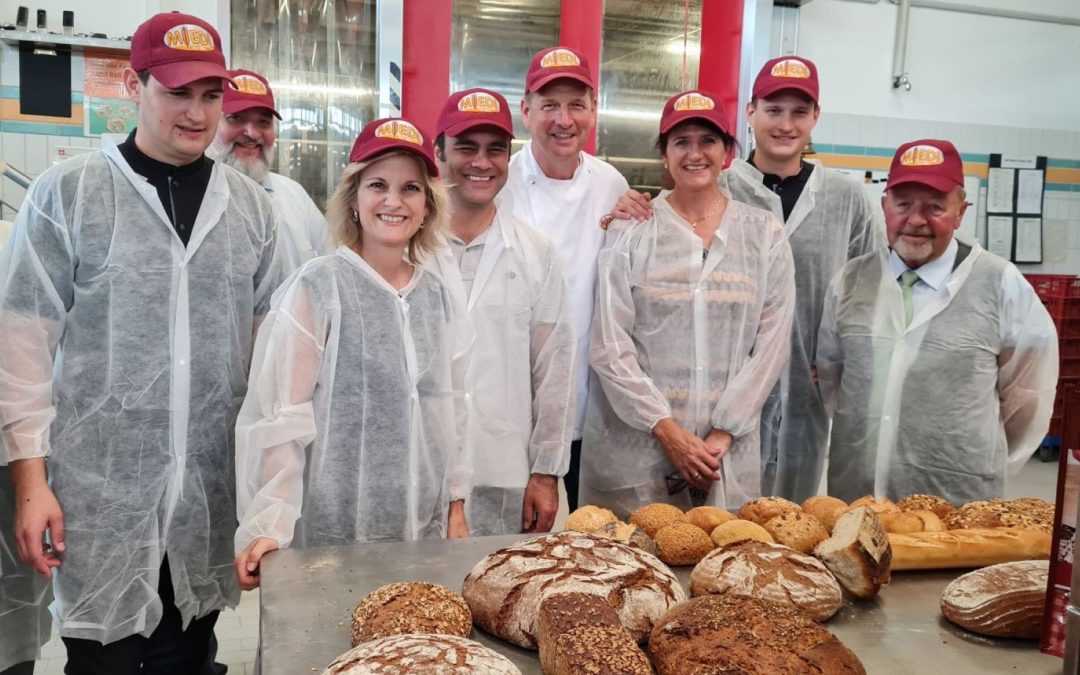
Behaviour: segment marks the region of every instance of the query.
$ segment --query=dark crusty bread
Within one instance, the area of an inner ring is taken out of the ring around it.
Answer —
[[[722,673],[749,675],[803,674],[816,673],[835,675],[863,675],[865,671],[858,658],[833,635],[796,609],[767,600],[731,595],[710,595],[692,599],[673,608],[655,626],[650,638],[649,650],[659,675],[692,675]]]
[[[584,592],[602,596],[615,608],[622,623],[636,639],[644,639],[657,619],[672,606],[685,599],[685,593],[670,569],[654,556],[616,541],[593,535],[568,531],[538,537],[520,542],[489,555],[477,564],[465,579],[462,593],[472,612],[475,623],[489,633],[525,648],[536,649],[538,617],[541,603],[548,595],[563,592]]]
[[[785,604],[801,611],[816,621],[823,621],[831,617],[842,606],[843,598],[841,589],[835,578],[818,559],[797,552],[783,545],[766,543],[753,540],[744,540],[713,551],[693,569],[690,579],[691,594],[695,597],[708,594],[732,594],[767,599]]]
[[[620,626],[579,626],[559,636],[555,648],[554,662],[551,669],[544,667],[544,675],[652,675],[653,671],[649,660],[628,631]]]
[[[941,610],[946,619],[972,632],[997,637],[1022,638],[1039,638],[1041,633],[1049,568],[1049,561],[1022,561],[999,564],[976,570],[958,577],[946,587],[941,599]]]
[[[557,640],[562,635],[582,626],[611,627],[622,629],[618,614],[605,597],[586,593],[573,592],[548,595],[541,603],[539,613],[537,638],[540,662],[545,673],[552,673],[556,671],[555,661]]]
[[[397,634],[438,633],[469,637],[472,630],[472,617],[468,606],[462,597],[448,588],[436,584],[421,582],[409,582],[385,585],[366,596],[359,602],[353,613],[351,628],[352,646],[372,640]]]
[[[842,515],[835,524],[832,535],[815,548],[814,553],[836,577],[840,584],[854,596],[865,599],[875,596],[890,579],[892,552],[888,535],[870,506],[860,506]]]
[[[471,640],[446,634],[411,634],[392,636],[364,643],[341,655],[323,671],[323,675],[514,675],[521,675],[521,671],[507,658]]]

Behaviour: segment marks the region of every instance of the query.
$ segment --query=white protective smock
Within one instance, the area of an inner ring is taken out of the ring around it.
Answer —
[[[946,293],[927,302],[905,330],[902,289],[889,268],[887,247],[851,261],[829,287],[820,332],[817,365],[821,393],[832,418],[828,479],[828,493],[849,501],[868,494],[897,500],[916,493],[937,494],[957,504],[1003,496],[1006,468],[1018,470],[1042,442],[1052,413],[1058,367],[1057,332],[1045,308],[1016,267],[959,236],[961,248],[970,247],[946,283]]]
[[[325,218],[304,188],[292,178],[271,172],[261,183],[270,198],[278,225],[277,242],[284,275],[290,274],[310,259],[330,252],[328,227]]]
[[[409,284],[397,291],[350,248],[340,246],[335,253],[306,263],[275,293],[272,308],[257,337],[248,391],[236,427],[237,511],[240,523],[234,542],[238,552],[258,537],[274,538],[282,548],[445,537],[450,500],[468,496],[468,457],[461,437],[466,414],[463,381],[472,336],[461,298],[427,266],[416,266]]]
[[[4,450],[0,446],[0,673],[19,663],[40,659],[41,647],[50,639],[51,619],[48,606],[52,599],[51,584],[32,568],[19,560],[14,533],[14,496],[8,468],[4,459]]]
[[[760,495],[759,427],[761,406],[782,372],[790,350],[789,334],[795,305],[792,257],[780,221],[770,213],[733,201],[726,208],[703,265],[702,241],[661,195],[653,201],[653,217],[641,223],[620,223],[617,241],[600,255],[596,313],[590,344],[590,361],[600,386],[591,390],[582,463],[580,502],[610,508],[621,517],[650,502],[668,502],[685,509],[692,505],[687,489],[669,496],[666,478],[676,471],[650,432],[666,416],[702,439],[715,427],[732,433],[735,441],[721,463],[721,478],[709,492],[707,504],[732,509]]]
[[[531,473],[563,477],[568,468],[574,418],[576,393],[574,371],[576,343],[566,283],[559,255],[546,235],[500,209],[488,231],[467,306],[476,336],[465,385],[472,402],[468,428],[472,454],[472,490],[466,505],[470,533],[475,536],[512,534],[522,532],[523,498]],[[437,257],[448,283],[461,283],[453,254],[445,253]]]
[[[231,540],[235,527],[232,428],[245,391],[256,316],[265,315],[278,274],[273,256],[275,226],[269,201],[257,184],[216,162],[187,247],[177,236],[154,187],[130,168],[113,142],[105,138],[102,150],[65,161],[45,171],[28,189],[11,238],[0,259],[0,416],[9,460],[48,457],[49,478],[64,515],[66,551],[54,576],[55,611],[61,635],[109,643],[134,634],[150,636],[163,614],[158,591],[159,569],[167,553],[178,607],[184,624],[239,600]]]
[[[573,439],[581,439],[589,382],[588,345],[594,306],[597,277],[597,257],[605,242],[605,231],[599,227],[600,218],[609,212],[629,187],[624,177],[611,165],[587,153],[581,152],[581,162],[570,180],[558,180],[547,177],[538,164],[529,141],[511,159],[506,186],[500,191],[496,202],[499,208],[536,227],[551,239],[562,260],[567,281],[577,343],[577,361],[575,369],[577,400]]]
[[[817,492],[823,474],[828,442],[828,419],[812,374],[819,327],[828,284],[848,260],[877,249],[884,244],[884,225],[880,206],[870,202],[860,183],[841,173],[813,164],[813,170],[784,226],[793,255],[795,272],[796,302],[791,338],[791,358],[778,383],[763,406],[761,433],[763,494],[783,497],[800,503]],[[747,161],[736,159],[722,175],[720,182],[735,200],[770,211],[779,218],[784,218],[780,197],[764,185],[762,172]]]

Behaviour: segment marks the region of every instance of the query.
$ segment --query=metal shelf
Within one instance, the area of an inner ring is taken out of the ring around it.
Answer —
[[[105,49],[129,52],[131,43],[127,40],[71,36],[60,34],[46,33],[18,30],[0,30],[0,41],[16,46],[21,42],[32,42],[47,45],[67,45],[77,50],[88,49]]]

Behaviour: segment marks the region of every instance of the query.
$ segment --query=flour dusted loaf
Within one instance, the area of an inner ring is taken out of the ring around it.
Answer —
[[[685,593],[672,572],[656,557],[616,541],[593,535],[567,531],[542,536],[520,542],[491,554],[477,564],[465,579],[462,593],[472,612],[475,623],[489,633],[523,647],[533,649],[537,647],[537,622],[541,603],[549,595],[565,592],[581,592],[602,596],[616,609],[621,622],[637,640],[643,639],[656,621],[672,606],[685,599]]]
[[[954,580],[945,590],[941,599],[941,610],[946,619],[972,632],[995,637],[1022,638],[1040,638],[1045,605],[1049,566],[1049,561],[1021,561],[995,565],[970,572]]]
[[[541,665],[545,673],[556,673],[557,642],[559,637],[579,627],[602,627],[623,629],[617,613],[604,597],[580,592],[556,593],[548,596],[541,602],[538,623],[537,640]]]
[[[710,594],[729,594],[761,598],[778,602],[800,610],[815,621],[823,621],[833,616],[843,603],[841,587],[823,564],[813,557],[799,553],[783,545],[766,543],[753,540],[744,540],[713,551],[694,567],[690,579],[691,595],[695,597]]]
[[[379,588],[362,599],[354,610],[351,627],[352,646],[372,640],[398,634],[437,633],[469,637],[472,630],[472,618],[469,608],[462,597],[448,588],[435,584],[420,582],[390,584]]]
[[[865,671],[859,659],[831,633],[797,610],[768,600],[731,595],[710,595],[692,599],[673,608],[655,626],[650,637],[649,650],[659,675],[764,675],[817,673],[832,675],[863,675]]]
[[[551,670],[544,669],[545,675],[652,675],[653,670],[648,658],[628,631],[620,626],[579,626],[559,636],[555,648],[554,663]]]
[[[887,584],[891,578],[892,552],[889,536],[870,506],[860,506],[842,515],[836,522],[831,536],[816,547],[814,553],[835,576],[842,586],[853,595],[861,599],[869,599],[879,592],[883,584]]]
[[[392,636],[364,643],[341,655],[323,671],[324,675],[521,675],[521,671],[508,659],[476,642],[460,637],[443,634],[411,634]]]

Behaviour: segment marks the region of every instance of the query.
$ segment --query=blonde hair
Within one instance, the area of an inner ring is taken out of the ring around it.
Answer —
[[[345,245],[351,247],[358,243],[362,244],[362,227],[352,217],[355,208],[361,175],[368,167],[385,158],[395,156],[405,156],[415,160],[420,167],[425,188],[425,202],[428,212],[421,227],[411,238],[408,245],[408,260],[416,265],[427,255],[438,249],[440,234],[449,227],[449,198],[446,189],[429,171],[424,161],[412,153],[401,151],[392,151],[363,162],[349,164],[345,169],[332,197],[328,204],[326,217],[334,245]]]

